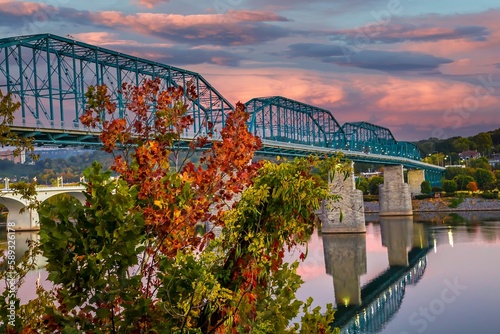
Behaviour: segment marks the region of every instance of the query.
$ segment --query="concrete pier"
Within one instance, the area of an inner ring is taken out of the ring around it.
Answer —
[[[322,233],[362,233],[366,232],[364,212],[364,204],[362,191],[355,188],[354,174],[352,173],[346,177],[343,173],[337,172],[329,183],[331,193],[341,195],[340,201],[324,201],[319,215],[322,222]]]
[[[379,186],[379,201],[380,207],[379,212],[379,216],[405,216],[413,214],[412,208],[411,193],[408,184],[404,183],[403,166],[401,165],[394,166],[384,166],[384,183]]]

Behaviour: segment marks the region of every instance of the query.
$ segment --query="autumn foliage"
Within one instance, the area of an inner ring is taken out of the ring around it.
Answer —
[[[327,333],[333,317],[331,304],[323,315],[318,308],[310,309],[311,301],[301,302],[294,297],[302,279],[296,274],[297,262],[289,264],[284,261],[284,253],[298,245],[306,244],[315,226],[314,210],[318,208],[321,200],[331,197],[324,181],[312,173],[312,168],[328,170],[339,163],[339,157],[322,160],[314,157],[279,163],[252,162],[254,153],[261,145],[260,140],[247,131],[246,124],[249,116],[239,102],[223,124],[213,124],[211,119],[204,119],[205,134],[199,133],[189,142],[182,135],[191,129],[194,121],[190,111],[197,98],[193,86],[160,89],[160,80],[147,80],[139,87],[124,84],[121,93],[123,106],[117,106],[105,86],[91,87],[87,93],[88,109],[79,119],[92,130],[100,130],[104,150],[115,156],[112,171],[103,171],[97,163],[85,172],[87,183],[85,206],[65,201],[41,208],[41,248],[47,260],[47,272],[55,287],[52,293],[39,291],[48,302],[38,305],[36,315],[18,326],[29,333],[42,326],[45,331],[103,333],[251,333]],[[222,227],[222,234],[216,238],[213,232],[198,234],[196,225]],[[304,313],[301,325],[290,323],[300,312]],[[202,152],[198,162],[190,158],[197,151]],[[117,176],[113,181],[110,177],[113,171]]]

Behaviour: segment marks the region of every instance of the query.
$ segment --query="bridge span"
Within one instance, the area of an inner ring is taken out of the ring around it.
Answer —
[[[39,230],[39,216],[37,211],[33,209],[29,209],[23,210],[30,204],[28,200],[22,197],[10,189],[2,189],[0,192],[0,203],[6,207],[8,211],[7,222],[14,222],[16,231],[31,230]],[[62,194],[67,194],[84,203],[86,199],[83,193],[85,186],[58,186],[56,187],[37,187],[37,195],[35,200],[39,202],[43,202],[51,197]]]
[[[106,84],[117,107],[117,112],[113,116],[131,121],[124,98],[120,91],[123,83],[138,85],[150,78],[160,78],[162,89],[184,86],[189,82],[194,85],[198,98],[184,97],[184,101],[188,106],[188,113],[193,117],[194,123],[185,133],[183,139],[191,140],[208,132],[207,122],[214,124],[217,130],[224,126],[228,113],[234,110],[234,106],[200,74],[194,72],[92,45],[64,37],[48,34],[0,38],[0,89],[14,94],[21,104],[14,121],[13,130],[22,136],[33,137],[38,145],[43,145],[99,147],[98,133],[91,132],[80,123],[79,119],[86,107],[85,94],[89,86]],[[245,104],[251,116],[248,125],[250,131],[265,140],[261,153],[297,156],[316,154],[333,154],[340,151],[353,161],[383,164],[400,164],[410,169],[418,168],[424,170],[428,180],[439,183],[444,168],[422,163],[419,150],[413,143],[396,140],[389,129],[378,125],[359,120],[339,125],[331,111],[280,96],[252,98]]]

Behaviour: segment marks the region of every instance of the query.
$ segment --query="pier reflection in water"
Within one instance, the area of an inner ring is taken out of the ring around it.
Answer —
[[[500,226],[500,212],[431,214],[402,217],[388,217],[368,216],[367,234],[323,235],[312,239],[309,247],[314,250],[320,244],[323,249],[325,272],[324,276],[329,278],[330,287],[325,283],[320,287],[317,282],[326,281],[318,275],[305,278],[304,290],[299,290],[299,299],[311,295],[320,301],[316,305],[323,306],[327,302],[336,304],[337,309],[333,326],[341,328],[341,333],[381,333],[385,334],[434,333],[458,333],[473,332],[499,334],[499,327],[495,321],[497,312],[500,307]],[[329,301],[324,301],[326,292],[331,293]]]
[[[366,234],[330,234],[322,236],[325,258],[325,267],[326,273],[333,276],[333,280],[337,310],[333,326],[342,328],[342,333],[374,333],[379,332],[398,310],[402,302],[407,284],[415,284],[422,277],[426,264],[425,256],[430,248],[422,224],[413,224],[413,217],[381,218],[380,223],[383,246],[387,248],[389,268],[380,274],[361,288],[360,276],[366,273]]]

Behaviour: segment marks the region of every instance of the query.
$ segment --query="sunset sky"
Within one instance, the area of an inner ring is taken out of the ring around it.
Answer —
[[[254,97],[280,95],[330,110],[339,123],[361,121],[367,121],[389,128],[398,140],[417,140],[431,137],[446,138],[457,135],[466,136],[500,127],[500,3],[496,0],[457,1],[453,0],[311,0],[307,1],[291,0],[213,0],[206,1],[182,0],[70,0],[20,1],[0,0],[0,38],[21,35],[51,33],[64,36],[69,35],[81,41],[198,72],[231,102],[246,101]]]

